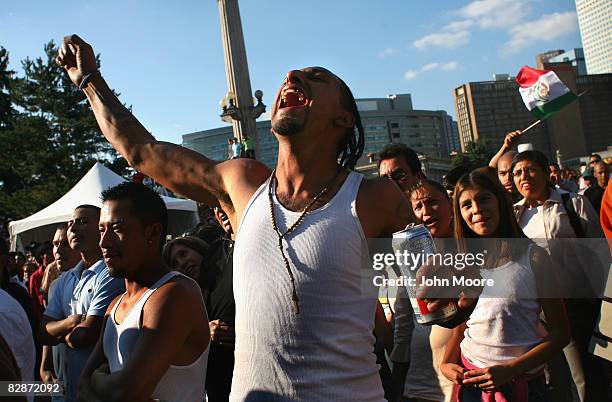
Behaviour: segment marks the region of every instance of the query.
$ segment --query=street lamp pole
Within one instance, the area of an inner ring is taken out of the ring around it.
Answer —
[[[217,0],[220,16],[228,90],[226,97],[220,102],[223,110],[221,117],[224,121],[232,123],[234,136],[241,142],[246,135],[251,139],[255,147],[256,157],[259,157],[259,142],[255,119],[265,112],[265,106],[261,99],[264,94],[260,91],[256,91],[258,105],[253,105],[253,98],[247,60],[239,9],[238,0]]]

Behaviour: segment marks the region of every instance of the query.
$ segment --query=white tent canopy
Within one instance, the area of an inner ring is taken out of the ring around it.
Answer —
[[[97,161],[95,164],[77,184],[59,199],[47,207],[24,219],[9,223],[9,229],[12,250],[21,249],[32,241],[40,242],[50,240],[58,223],[67,222],[71,217],[74,210],[77,206],[87,204],[102,207],[100,196],[102,191],[125,181],[126,180]],[[169,220],[168,225],[168,233],[174,235],[181,234],[196,226],[199,220],[197,212],[197,205],[194,201],[163,196],[162,197],[168,209]]]

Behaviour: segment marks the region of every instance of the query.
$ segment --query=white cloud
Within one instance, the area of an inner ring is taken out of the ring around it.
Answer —
[[[436,62],[432,63],[431,63],[424,65],[421,69],[421,71],[425,72],[426,71],[432,70],[438,68],[438,67],[440,64]]]
[[[458,62],[456,61],[452,61],[445,63],[440,66],[440,69],[446,71],[452,71],[456,69],[458,65]]]
[[[442,30],[452,32],[464,31],[474,25],[474,20],[468,19],[466,20],[456,21],[446,25]]]
[[[450,61],[445,63],[435,62],[429,63],[424,65],[419,69],[412,69],[407,71],[404,75],[404,80],[411,80],[416,78],[419,74],[430,71],[437,70],[447,71],[451,71],[456,69],[458,65],[458,61]]]
[[[378,57],[380,58],[384,58],[395,54],[399,52],[399,49],[393,48],[387,48],[380,52],[379,51]]]
[[[528,0],[476,0],[459,10],[459,15],[467,18],[476,20],[481,28],[502,28],[509,27],[519,22],[528,12]]]
[[[511,54],[531,45],[536,42],[549,41],[576,31],[578,30],[578,24],[576,12],[565,12],[563,13],[557,13],[542,15],[539,19],[525,22],[513,27],[509,30],[510,38],[505,47],[505,52]]]
[[[468,43],[470,38],[470,33],[467,31],[459,31],[457,32],[440,32],[427,35],[413,42],[414,46],[419,49],[423,49],[432,46],[437,46],[441,47],[452,48]]]
[[[408,70],[404,75],[404,79],[406,80],[410,80],[414,79],[418,75],[418,71],[414,70]]]

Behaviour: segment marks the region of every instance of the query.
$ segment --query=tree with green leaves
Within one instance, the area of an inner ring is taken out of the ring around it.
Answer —
[[[452,167],[463,166],[467,167],[470,171],[477,168],[488,166],[489,162],[495,153],[485,141],[477,141],[468,143],[465,151],[452,157]]]
[[[41,209],[55,201],[74,185],[98,160],[120,174],[126,173],[127,163],[112,148],[101,134],[84,94],[72,84],[64,70],[54,62],[59,49],[52,41],[44,46],[45,56],[34,59],[27,58],[21,62],[23,73],[20,77],[9,68],[9,55],[6,49],[0,47],[0,221],[21,219]]]

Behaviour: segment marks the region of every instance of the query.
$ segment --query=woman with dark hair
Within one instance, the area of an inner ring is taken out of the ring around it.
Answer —
[[[390,358],[393,362],[393,377],[396,393],[404,398],[398,400],[413,402],[447,402],[452,395],[452,383],[441,373],[440,368],[445,348],[452,335],[452,330],[436,325],[424,325],[417,322],[405,287],[398,287],[395,309],[394,346]],[[423,179],[412,187],[408,196],[417,221],[426,226],[436,241],[439,251],[448,251],[449,243],[453,243],[453,227],[452,204],[445,187],[433,180]]]
[[[591,204],[581,195],[555,188],[549,180],[548,161],[545,155],[538,151],[524,151],[514,157],[511,167],[515,185],[523,199],[515,204],[515,212],[520,226],[528,237],[550,252],[549,240],[556,238],[570,238],[585,237],[590,238],[603,237],[598,216]],[[577,221],[573,223],[567,208],[573,209],[573,214],[577,216]]]
[[[579,401],[598,400],[597,396],[605,392],[602,385],[605,381],[588,351],[590,339],[597,320],[601,301],[596,299],[603,292],[600,288],[605,282],[609,265],[609,255],[605,243],[591,240],[574,241],[578,238],[602,238],[603,234],[596,211],[584,196],[558,189],[549,181],[548,160],[545,155],[538,151],[524,151],[514,157],[511,168],[516,188],[524,198],[514,205],[517,222],[527,236],[547,251],[558,266],[557,274],[566,302],[572,337],[563,354],[552,360],[549,365],[549,382],[555,400],[570,401],[573,387]]]
[[[543,367],[548,360],[562,349],[569,339],[569,331],[562,300],[550,297],[554,292],[554,276],[551,271],[551,262],[546,252],[525,238],[514,218],[511,204],[500,183],[485,172],[477,170],[462,177],[456,184],[454,201],[455,233],[460,253],[488,250],[480,271],[481,277],[490,285],[483,288],[475,308],[466,323],[454,329],[452,338],[447,347],[441,369],[444,375],[456,385],[458,401],[508,401],[546,401]],[[539,318],[542,310],[549,323],[548,332],[542,325]],[[485,248],[480,240],[484,238]]]

